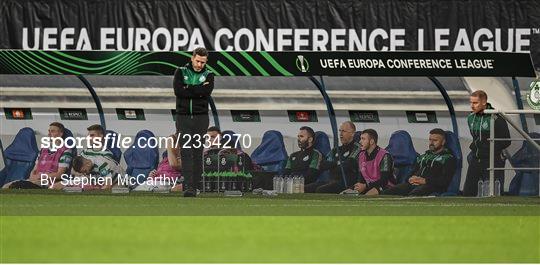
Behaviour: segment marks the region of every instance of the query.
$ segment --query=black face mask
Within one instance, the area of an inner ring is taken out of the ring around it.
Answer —
[[[303,142],[299,140],[296,142],[298,143],[298,147],[301,149],[306,149],[308,146],[308,142],[307,140]]]

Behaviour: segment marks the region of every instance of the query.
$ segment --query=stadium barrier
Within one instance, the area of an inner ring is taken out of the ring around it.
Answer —
[[[513,120],[508,117],[509,114],[518,114],[521,116],[525,114],[537,114],[539,111],[531,110],[511,110],[507,111],[495,110],[485,110],[485,114],[490,114],[490,138],[488,139],[490,143],[490,150],[489,169],[488,167],[489,175],[489,196],[495,196],[495,171],[500,170],[528,171],[540,171],[540,167],[521,167],[517,168],[513,167],[508,167],[496,168],[494,158],[495,145],[495,141],[503,140],[520,141],[525,141],[531,145],[540,153],[540,145],[534,141],[540,141],[540,139],[534,139],[529,136],[528,133],[521,129]],[[516,130],[523,138],[519,138],[501,139],[495,138],[494,122],[497,115],[502,118]],[[540,190],[540,179],[539,181],[539,192]],[[540,197],[540,191],[539,194]]]

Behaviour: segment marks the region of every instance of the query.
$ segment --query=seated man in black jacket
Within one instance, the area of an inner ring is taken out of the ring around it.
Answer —
[[[330,179],[329,183],[315,182],[305,186],[305,192],[330,193],[339,193],[346,189],[348,186],[352,187],[356,180],[358,173],[358,158],[360,151],[360,144],[353,140],[356,129],[355,125],[350,121],[346,121],[341,124],[339,130],[339,134],[341,145],[337,149],[333,148],[326,158],[321,164],[320,171],[330,170]],[[341,157],[343,172],[345,174],[346,186],[343,179],[341,169],[339,165],[338,153],[338,149]]]
[[[298,135],[298,146],[300,150],[291,154],[288,159],[283,174],[290,175],[303,175],[305,186],[316,181],[320,171],[320,166],[323,156],[320,152],[314,149],[314,138],[315,134],[312,128],[304,126],[300,128]]]
[[[429,140],[429,149],[424,154],[419,156],[415,163],[415,168],[411,177],[408,182],[397,185],[383,192],[384,195],[421,196],[426,196],[436,192],[442,193],[446,191],[451,181],[455,171],[456,165],[456,159],[449,149],[445,148],[445,134],[444,130],[438,128],[430,131]]]

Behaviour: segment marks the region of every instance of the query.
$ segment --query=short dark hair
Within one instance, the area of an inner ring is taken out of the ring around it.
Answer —
[[[370,138],[374,140],[375,143],[379,142],[378,141],[378,133],[373,129],[366,129],[364,130],[363,130],[361,134],[368,134]]]
[[[102,126],[98,124],[95,124],[90,126],[86,129],[89,131],[98,131],[103,135],[105,135],[105,130]]]
[[[208,128],[207,131],[208,132],[218,132],[216,133],[221,134],[221,131],[219,127],[215,126],[212,126]]]
[[[437,134],[442,136],[445,141],[446,139],[446,132],[440,128],[435,128],[431,130],[430,130],[429,134]]]
[[[49,124],[49,126],[54,126],[60,129],[61,132],[63,133],[65,129],[65,127],[62,123],[58,122],[51,122],[53,123]]]
[[[315,133],[313,129],[311,127],[307,126],[303,126],[299,129],[302,130],[304,130],[308,132],[308,135],[313,138],[315,138]]]
[[[488,97],[486,92],[482,90],[478,90],[474,91],[471,95],[473,97],[477,97],[482,100],[487,100]]]
[[[81,169],[84,164],[84,160],[86,159],[79,155],[74,158],[72,162],[72,169],[78,172],[80,172]]]
[[[203,47],[200,47],[196,48],[193,52],[193,56],[198,55],[198,56],[207,57],[208,55],[209,54],[207,49]]]

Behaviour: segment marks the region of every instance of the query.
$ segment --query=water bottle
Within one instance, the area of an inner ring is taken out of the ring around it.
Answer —
[[[494,185],[494,196],[497,196],[495,197],[501,196],[501,184],[499,180],[495,180]]]
[[[301,176],[300,179],[300,193],[304,193],[304,181],[305,181],[303,176]]]
[[[220,191],[224,191],[226,190],[225,179],[223,175],[220,179],[221,185],[220,189],[222,190]]]
[[[291,177],[288,178],[287,187],[287,193],[292,194],[293,192],[294,187],[293,178]]]
[[[214,175],[213,177],[212,175],[211,184],[213,191],[217,191],[219,188],[218,178]]]
[[[237,178],[233,178],[229,179],[231,180],[230,188],[231,186],[230,190],[237,190]]]
[[[279,178],[278,176],[277,183],[277,187],[276,191],[279,193],[283,193],[284,183],[284,178],[280,176]]]
[[[293,193],[300,193],[300,181],[299,177],[295,176],[293,179]]]
[[[228,189],[228,181],[227,183],[228,179],[227,177],[224,173],[221,177],[222,184],[221,187],[223,191],[229,190]]]
[[[483,185],[483,181],[481,180],[478,181],[478,186],[477,197],[482,197],[484,196],[483,187],[484,187]]]
[[[211,182],[208,180],[210,180],[209,177],[205,177],[205,190],[206,192],[210,192],[211,190]]]
[[[273,190],[277,191],[278,189],[278,178],[279,177],[275,176],[273,178]]]
[[[483,183],[483,197],[489,197],[490,195],[490,182],[489,180],[485,180]]]

